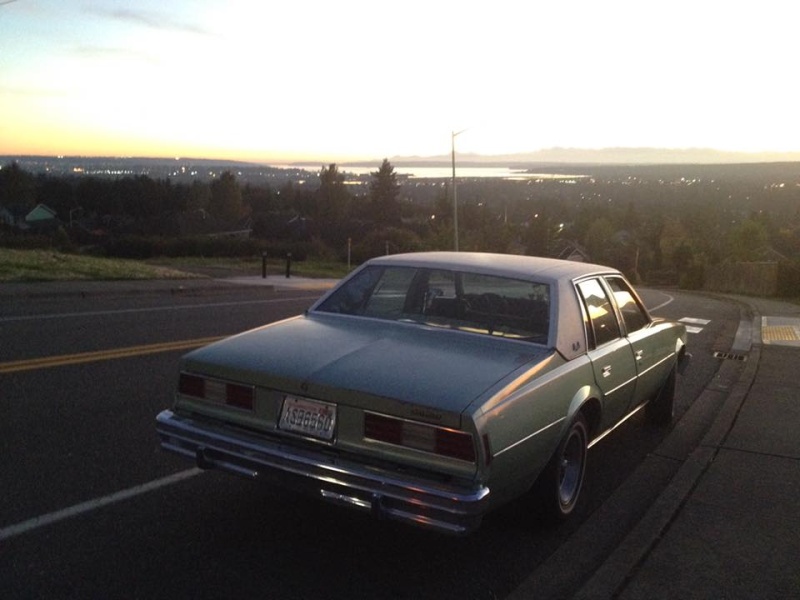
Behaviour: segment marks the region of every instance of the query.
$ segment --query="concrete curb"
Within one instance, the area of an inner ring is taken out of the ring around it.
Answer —
[[[723,361],[715,376],[657,448],[647,456],[628,478],[582,525],[558,550],[535,570],[508,598],[513,600],[537,597],[547,598],[608,599],[621,592],[673,521],[692,491],[715,457],[719,446],[725,438],[754,380],[761,349],[756,347],[747,362]],[[752,345],[749,335],[759,336],[752,324],[760,325],[760,318],[752,315],[754,308],[737,299],[740,308],[741,320],[734,345],[740,352]],[[640,513],[631,514],[629,501],[631,497],[650,498]]]

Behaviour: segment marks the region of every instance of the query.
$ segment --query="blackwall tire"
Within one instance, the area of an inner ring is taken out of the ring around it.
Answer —
[[[646,421],[652,426],[663,427],[670,425],[674,417],[674,403],[676,387],[676,368],[673,367],[664,383],[656,396],[646,405],[645,410]]]
[[[578,503],[584,479],[588,450],[589,429],[586,419],[582,413],[578,413],[560,443],[555,453],[537,481],[534,491],[537,500],[547,519],[561,521],[570,516]]]

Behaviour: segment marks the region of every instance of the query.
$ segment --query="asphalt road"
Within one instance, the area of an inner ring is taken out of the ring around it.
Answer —
[[[646,427],[638,414],[590,451],[585,495],[574,519],[556,528],[538,522],[521,502],[491,514],[475,535],[457,539],[397,525],[216,472],[200,472],[179,458],[160,451],[154,431],[154,415],[170,405],[180,354],[202,342],[299,313],[315,299],[315,293],[243,288],[235,293],[207,295],[27,299],[0,298],[0,539],[0,598],[504,598],[537,572],[552,582],[551,597],[574,592],[645,510],[674,472],[668,459],[649,470],[646,480],[631,482],[638,466],[649,460],[667,432]],[[643,297],[656,316],[691,319],[690,349],[694,357],[689,373],[679,379],[676,402],[679,420],[706,386],[725,384],[715,380],[721,361],[712,354],[730,350],[741,317],[738,305],[709,297],[644,290]],[[688,448],[704,424],[681,422]]]

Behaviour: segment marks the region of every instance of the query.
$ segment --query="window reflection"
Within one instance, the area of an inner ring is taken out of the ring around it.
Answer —
[[[598,279],[592,279],[580,283],[578,287],[585,304],[596,346],[602,345],[620,337],[620,329],[610,300]]]

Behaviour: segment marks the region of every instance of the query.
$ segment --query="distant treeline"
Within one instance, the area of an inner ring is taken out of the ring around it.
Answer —
[[[19,246],[52,243],[106,254],[145,257],[163,253],[241,254],[292,251],[298,256],[310,255],[359,261],[381,253],[454,248],[453,192],[451,179],[399,179],[390,162],[384,159],[369,178],[353,185],[333,163],[307,181],[288,181],[278,187],[241,183],[232,171],[224,171],[212,181],[177,182],[145,176],[106,177],[33,173],[11,162],[0,169],[0,243]],[[732,262],[773,261],[789,265],[790,272],[800,259],[800,162],[736,165],[664,165],[660,166],[578,165],[534,165],[529,171],[579,173],[582,177],[506,180],[485,178],[457,179],[459,249],[570,257],[618,266],[636,280],[701,286],[707,267]],[[24,218],[40,204],[52,210],[58,219],[26,222]]]

